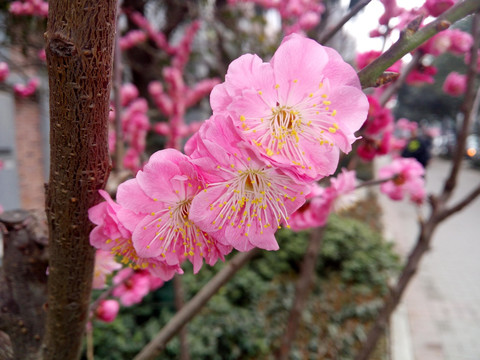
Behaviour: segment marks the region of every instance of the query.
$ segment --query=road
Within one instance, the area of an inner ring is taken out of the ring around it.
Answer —
[[[394,360],[480,360],[480,198],[476,198],[467,208],[440,224],[433,237],[431,249],[424,257],[416,275],[408,287],[394,321],[393,334]],[[407,254],[414,242],[418,233],[415,207],[407,202],[393,203],[381,195],[380,200],[384,210],[384,221],[387,238],[394,240],[400,254]],[[426,178],[428,193],[437,193],[441,190],[444,179],[450,168],[446,160],[434,159],[428,169]],[[457,190],[451,200],[452,204],[466,195],[474,187],[480,183],[480,171],[472,169],[465,165],[461,170]]]

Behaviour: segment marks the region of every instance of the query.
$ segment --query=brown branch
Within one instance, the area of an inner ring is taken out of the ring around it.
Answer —
[[[444,185],[443,192],[441,196],[444,201],[449,199],[456,185],[459,171],[464,155],[466,143],[466,139],[469,133],[470,125],[473,121],[476,112],[474,108],[479,103],[475,101],[480,92],[480,87],[477,91],[477,96],[475,94],[476,72],[479,45],[478,42],[480,38],[480,28],[478,14],[473,18],[472,29],[472,34],[475,40],[470,51],[471,58],[467,73],[467,79],[466,93],[461,107],[463,115],[462,127],[457,137],[457,146],[453,158],[453,162],[450,174]]]
[[[46,272],[48,263],[47,254],[47,229],[44,214],[35,214],[20,210],[7,212],[0,215],[0,227],[2,231],[4,246],[3,266],[0,270],[0,330],[9,335],[14,360],[40,360],[42,355],[41,345],[44,332],[45,320],[45,305],[47,298],[47,276]],[[5,340],[2,345],[6,345]]]
[[[420,261],[428,250],[433,233],[439,222],[435,219],[422,227],[420,235],[414,248],[411,252],[399,278],[386,300],[372,327],[368,333],[367,338],[355,360],[368,360],[373,352],[380,337],[383,335],[389,319],[391,315],[398,305],[405,290],[408,284],[415,274],[418,268]]]
[[[105,187],[110,169],[107,129],[112,71],[114,38],[116,26],[116,0],[50,0],[47,30],[45,36],[50,95],[50,175],[47,191],[46,207],[49,229],[49,248],[50,256],[48,286],[48,307],[44,348],[44,360],[73,360],[79,357],[88,314],[94,263],[94,250],[89,243],[89,234],[93,227],[88,218],[88,209],[100,201],[98,190]]]
[[[381,94],[379,102],[383,108],[390,99],[400,88],[404,83],[407,77],[415,68],[418,64],[423,54],[417,50],[413,55],[412,59],[402,70],[397,80],[387,88],[386,87],[385,91]]]
[[[358,188],[373,186],[380,185],[384,183],[395,179],[396,177],[397,176],[393,176],[388,178],[382,179],[377,179],[373,180],[365,181],[355,187],[355,189],[360,189]]]
[[[230,280],[235,273],[239,270],[260,251],[256,248],[249,252],[239,253],[226,264],[224,268],[213,277],[181,310],[174,315],[171,319],[156,336],[133,360],[142,360],[153,359],[161,353],[170,339],[178,333],[182,327],[196,315],[208,301],[224,284]]]
[[[480,9],[480,2],[477,0],[465,0],[458,3],[442,14],[433,21],[417,31],[403,31],[398,41],[393,44],[389,49],[367,66],[358,72],[358,75],[363,88],[375,86],[377,78],[389,67],[405,55],[412,51],[439,32],[446,29],[449,25],[465,17],[470,14],[474,13]]]
[[[450,216],[462,210],[467,206],[480,195],[480,185],[477,186],[477,187],[462,200],[460,201],[456,204],[448,208],[445,208],[439,215],[440,221],[444,220]]]
[[[408,258],[407,262],[390,294],[385,301],[384,305],[371,329],[370,329],[362,348],[354,360],[368,360],[385,328],[391,315],[399,303],[404,292],[407,286],[415,274],[421,260],[430,247],[433,234],[437,226],[449,216],[465,207],[475,198],[480,195],[480,186],[475,189],[463,200],[456,205],[448,209],[445,208],[446,202],[456,186],[456,180],[463,155],[463,152],[462,157],[456,156],[453,160],[454,164],[450,176],[442,193],[439,197],[431,197],[431,212],[430,216],[426,222],[420,224],[420,233],[416,243]],[[467,86],[467,91],[462,108],[464,115],[464,130],[472,114],[472,108],[474,104],[474,89],[470,80],[470,86]],[[476,13],[472,23],[472,33],[476,44],[480,38],[480,13]],[[460,141],[463,136],[467,136],[463,130],[460,136]],[[478,48],[475,44],[472,50],[476,53]],[[476,57],[471,62],[476,64]]]
[[[329,30],[321,34],[318,40],[319,44],[326,44],[342,27],[362,9],[372,1],[370,0],[361,0],[332,27],[327,29]]]
[[[122,125],[121,87],[122,81],[122,57],[119,40],[120,40],[120,32],[117,31],[115,37],[113,67],[113,92],[115,111],[115,118],[114,122],[115,126],[115,157],[114,170],[117,174],[124,170],[123,165],[124,147]],[[120,7],[120,0],[117,2],[117,24]]]
[[[305,307],[314,277],[316,263],[323,241],[323,237],[325,230],[324,226],[319,228],[313,229],[309,243],[302,262],[301,271],[295,287],[295,297],[289,315],[286,328],[282,338],[280,349],[276,355],[276,360],[286,360],[290,358],[290,352],[291,346],[295,338],[302,314],[302,311]]]
[[[173,279],[175,308],[179,311],[183,308],[184,304],[184,294],[182,278],[177,274]],[[180,349],[179,360],[189,360],[190,356],[188,344],[188,331],[185,325],[179,330]]]

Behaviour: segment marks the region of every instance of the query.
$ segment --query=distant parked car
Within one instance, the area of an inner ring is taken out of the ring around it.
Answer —
[[[450,158],[453,156],[456,146],[456,135],[454,131],[450,130],[451,131],[444,131],[444,133],[436,139],[434,144],[435,148],[435,153],[440,156],[444,158]]]

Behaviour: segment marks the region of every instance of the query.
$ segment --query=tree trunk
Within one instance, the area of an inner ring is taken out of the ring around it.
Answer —
[[[3,236],[4,257],[0,269],[0,331],[5,332],[0,334],[0,359],[31,360],[41,360],[41,346],[45,323],[45,304],[47,300],[47,276],[46,272],[48,263],[46,247],[47,243],[47,232],[44,213],[34,214],[22,210],[0,213],[0,229]]]
[[[105,187],[110,169],[108,150],[107,125],[113,58],[113,48],[116,25],[116,0],[50,0],[46,38],[46,49],[50,91],[50,125],[51,163],[46,205],[49,231],[49,251],[50,257],[48,283],[48,308],[44,350],[44,359],[74,360],[79,357],[84,330],[88,315],[95,252],[89,243],[89,236],[92,226],[88,219],[88,209],[100,201],[98,190]]]

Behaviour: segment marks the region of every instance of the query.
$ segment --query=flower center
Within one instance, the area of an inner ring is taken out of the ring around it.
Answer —
[[[210,186],[225,186],[227,190],[215,201],[210,204],[210,211],[218,210],[218,215],[213,223],[219,230],[226,226],[242,228],[246,229],[245,236],[248,236],[250,226],[254,226],[260,229],[260,233],[263,234],[263,230],[272,227],[276,228],[282,220],[288,220],[287,210],[283,202],[288,200],[295,201],[296,198],[291,196],[284,191],[288,188],[284,183],[289,179],[280,174],[273,178],[267,169],[246,169],[239,171],[239,175],[224,183],[210,184]]]

